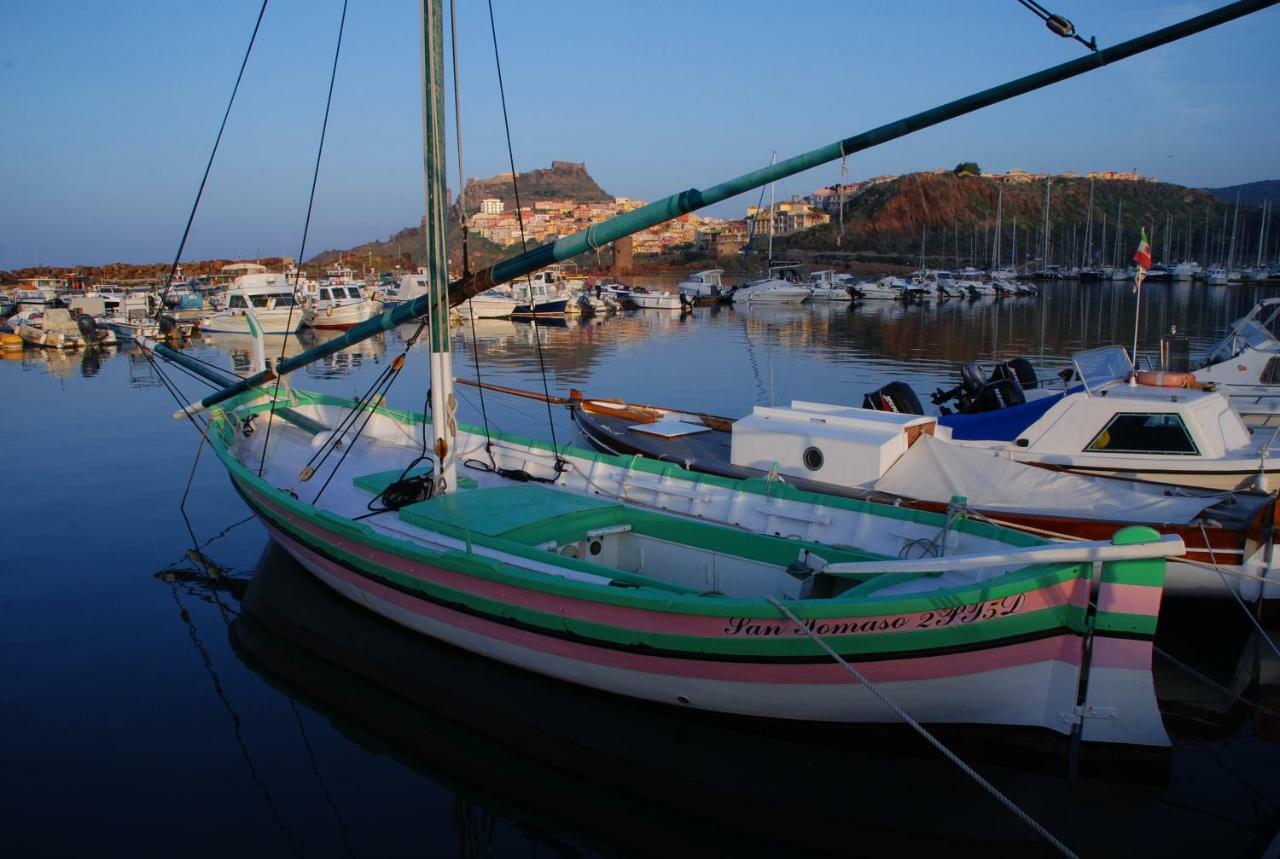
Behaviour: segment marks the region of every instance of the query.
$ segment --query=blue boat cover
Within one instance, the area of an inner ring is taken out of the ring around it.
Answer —
[[[940,417],[938,423],[951,429],[953,438],[957,440],[989,440],[1012,441],[1064,397],[1065,393],[1061,392],[1056,394],[999,410],[974,414],[953,414]]]

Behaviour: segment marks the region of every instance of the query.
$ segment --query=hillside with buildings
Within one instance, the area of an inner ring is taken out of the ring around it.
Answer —
[[[1147,227],[1157,258],[1163,258],[1167,240],[1170,257],[1212,258],[1229,238],[1231,207],[1208,190],[1187,188],[1131,173],[1106,172],[1049,176],[1016,170],[997,174],[939,170],[895,176],[883,176],[839,187],[824,188],[793,202],[830,215],[827,222],[775,241],[775,248],[820,251],[840,250],[867,256],[916,260],[923,253],[930,258],[982,265],[991,261],[998,201],[1003,187],[1000,248],[1003,260],[1008,263],[1016,234],[1018,261],[1044,255],[1046,183],[1049,187],[1050,259],[1063,264],[1083,258],[1089,219],[1090,187],[1093,191],[1091,243],[1096,254],[1105,249],[1109,259],[1117,249],[1116,223],[1119,216],[1123,232],[1117,242],[1125,259],[1136,245],[1139,227]],[[1241,207],[1238,252],[1247,246],[1249,230],[1257,237],[1259,209]]]

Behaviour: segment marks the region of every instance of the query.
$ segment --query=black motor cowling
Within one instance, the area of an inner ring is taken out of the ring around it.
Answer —
[[[95,343],[98,339],[98,332],[95,320],[87,314],[80,314],[75,317],[75,323],[79,331],[86,343]]]
[[[157,318],[157,322],[159,333],[164,337],[171,337],[177,332],[178,328],[176,320],[171,316],[163,314]]]
[[[973,396],[967,406],[962,407],[962,413],[971,414],[994,411],[1025,403],[1026,399],[1022,389],[1016,379],[1002,378],[987,383]]]
[[[915,392],[905,383],[898,381],[894,381],[864,396],[862,408],[906,414],[924,415],[923,408]]]
[[[1023,390],[1034,388],[1039,384],[1034,367],[1028,359],[1018,357],[997,365],[993,370],[990,376],[991,380],[1008,379],[1016,380]]]

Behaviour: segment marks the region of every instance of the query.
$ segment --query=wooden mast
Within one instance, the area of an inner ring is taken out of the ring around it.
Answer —
[[[443,38],[443,0],[420,0],[422,19],[422,40],[423,149],[425,213],[424,222],[425,257],[430,303],[428,318],[430,341],[430,400],[436,494],[456,486],[456,426],[453,416],[457,404],[454,393],[448,317],[448,260],[445,240],[447,193],[445,170],[445,132]]]

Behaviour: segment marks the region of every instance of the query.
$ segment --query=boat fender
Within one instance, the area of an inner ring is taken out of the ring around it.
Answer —
[[[1136,371],[1135,378],[1138,384],[1146,386],[1178,388],[1193,388],[1197,385],[1194,374],[1189,373],[1162,371],[1149,371]]]
[[[326,316],[331,317],[332,317],[333,313],[333,308],[334,307],[330,306],[326,308]]]

